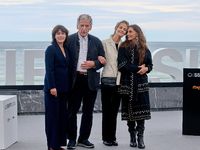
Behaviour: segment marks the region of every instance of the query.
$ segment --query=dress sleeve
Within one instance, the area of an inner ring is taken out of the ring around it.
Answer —
[[[56,88],[54,73],[54,50],[50,45],[45,52],[45,60],[46,76],[48,84],[48,86],[50,89],[55,88]]]
[[[153,67],[152,59],[151,54],[152,53],[148,50],[146,51],[147,53],[146,57],[147,59],[145,65],[147,68],[148,66],[148,71],[145,73],[150,73],[152,71]]]
[[[125,53],[125,48],[121,48],[120,46],[118,54],[118,70],[121,71],[127,71],[131,72],[136,73],[141,69],[137,67],[139,66],[137,65],[135,65],[130,62],[127,55],[130,53],[125,54],[127,53]]]

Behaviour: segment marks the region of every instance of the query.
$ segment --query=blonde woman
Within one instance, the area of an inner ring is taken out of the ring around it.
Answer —
[[[115,27],[115,31],[113,35],[111,35],[109,39],[102,41],[103,47],[104,47],[105,55],[107,62],[103,69],[101,81],[101,86],[102,106],[102,137],[103,143],[107,146],[116,146],[119,144],[116,140],[116,132],[117,116],[120,103],[120,96],[118,92],[118,87],[116,84],[116,79],[118,70],[117,63],[118,49],[121,43],[122,43],[121,39],[127,32],[127,31],[129,24],[127,21],[123,20],[123,21],[118,22]]]

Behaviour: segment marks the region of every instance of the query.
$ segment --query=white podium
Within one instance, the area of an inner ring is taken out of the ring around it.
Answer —
[[[0,95],[0,149],[5,149],[16,142],[17,142],[18,138],[18,129],[17,112],[17,96],[15,95]]]

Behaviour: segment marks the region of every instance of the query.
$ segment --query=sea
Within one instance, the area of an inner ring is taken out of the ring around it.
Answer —
[[[5,69],[6,63],[6,59],[5,50],[8,49],[15,49],[16,51],[16,85],[23,85],[24,69],[24,61],[23,50],[26,49],[44,49],[44,50],[51,44],[50,41],[44,42],[34,42],[36,41],[30,42],[23,42],[19,41],[21,42],[0,42],[0,85],[5,85],[6,71],[6,67]],[[169,56],[165,56],[161,59],[162,63],[171,66],[175,67],[182,71],[186,66],[186,49],[199,50],[200,50],[200,42],[147,42],[148,47],[152,54],[155,50],[162,48],[173,49],[181,53],[181,54],[183,58],[183,62],[174,62]],[[148,74],[149,78],[159,78],[161,83],[162,82],[173,82],[172,78],[170,75],[160,72],[156,71],[154,68],[152,72]],[[43,77],[38,77],[34,78],[34,84],[37,85],[43,85],[44,83],[44,77],[42,76]],[[44,60],[38,59],[36,63],[35,62],[35,67],[43,67],[44,69]],[[199,54],[198,58],[200,58],[200,51]],[[198,62],[198,66],[199,64],[200,62]]]

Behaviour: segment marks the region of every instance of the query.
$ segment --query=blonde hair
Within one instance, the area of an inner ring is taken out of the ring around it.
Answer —
[[[114,35],[117,29],[120,25],[122,23],[126,24],[128,28],[129,26],[129,22],[125,20],[123,20],[119,22],[115,25],[115,28]]]

